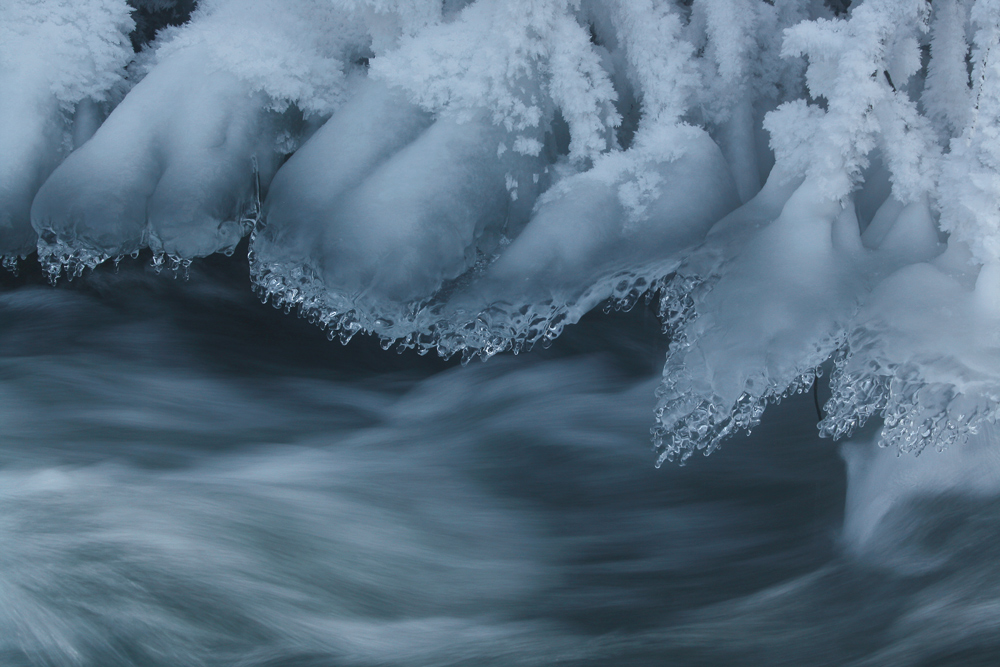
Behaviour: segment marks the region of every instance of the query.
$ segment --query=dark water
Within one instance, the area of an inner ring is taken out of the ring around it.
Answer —
[[[51,289],[33,275],[4,279],[0,311],[0,665],[146,666],[527,665],[1000,665],[1000,498],[955,494],[920,497],[898,506],[883,519],[864,557],[847,554],[840,539],[846,486],[844,465],[834,444],[816,438],[813,396],[797,397],[771,409],[759,430],[688,466],[655,469],[647,435],[665,343],[650,312],[592,317],[568,331],[552,348],[465,366],[383,350],[367,339],[343,348],[309,325],[258,303],[249,291],[245,264],[220,258],[197,263],[188,282],[155,275],[138,262]]]

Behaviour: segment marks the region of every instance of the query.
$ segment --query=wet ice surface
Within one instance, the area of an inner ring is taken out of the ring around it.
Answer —
[[[845,491],[844,467],[833,444],[817,439],[812,395],[796,396],[769,410],[751,437],[732,439],[713,457],[655,470],[647,436],[666,342],[651,311],[585,318],[548,349],[462,366],[427,357],[387,353],[363,336],[345,347],[327,342],[320,331],[257,303],[246,288],[246,264],[219,257],[193,264],[191,281],[176,281],[129,261],[52,290],[39,275],[7,280],[0,297],[0,659],[3,665],[680,665],[994,665],[1000,651],[999,501],[988,493],[939,495],[898,503],[882,517],[863,557],[846,554],[838,542]]]

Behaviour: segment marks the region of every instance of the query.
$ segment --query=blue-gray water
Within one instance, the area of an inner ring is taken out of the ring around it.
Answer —
[[[1000,499],[927,497],[900,506],[883,520],[866,560],[847,555],[840,542],[846,475],[835,444],[815,437],[816,409],[809,394],[770,409],[760,429],[685,467],[654,468],[648,433],[665,342],[649,312],[587,317],[548,349],[462,366],[383,350],[367,339],[340,346],[306,323],[259,304],[249,290],[245,262],[218,258],[195,263],[189,282],[155,275],[138,261],[51,289],[34,273],[4,280],[0,304],[0,665],[315,667],[341,665],[1000,665]]]

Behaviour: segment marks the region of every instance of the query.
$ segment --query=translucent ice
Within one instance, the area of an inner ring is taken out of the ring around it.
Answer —
[[[806,0],[201,0],[185,25],[131,34],[138,53],[124,78],[132,23],[124,0],[10,0],[0,15],[0,249],[6,265],[35,246],[52,277],[147,247],[181,265],[195,257],[231,249],[252,228],[251,277],[262,298],[306,316],[346,341],[362,330],[391,345],[471,358],[548,342],[594,306],[627,307],[655,292],[670,344],[653,436],[663,456],[683,459],[695,451],[712,451],[727,434],[754,426],[767,403],[810,386],[821,363],[837,359],[822,433],[842,438],[872,414],[885,418],[884,441],[908,449],[954,443],[994,418],[1000,388],[995,339],[1000,230],[1000,0],[870,0],[833,4]],[[134,0],[141,18],[167,8],[179,23],[193,5],[171,0]]]
[[[544,195],[527,227],[481,276],[458,292],[445,309],[457,325],[438,340],[443,352],[479,352],[486,356],[510,347],[516,349],[558,336],[565,325],[575,323],[581,316],[610,297],[618,307],[631,307],[657,280],[673,271],[686,251],[703,240],[710,226],[738,204],[735,185],[720,151],[705,132],[689,127],[664,132],[658,139],[671,149],[657,151],[644,145],[646,138],[640,135],[633,150],[604,157],[591,170],[563,180]],[[698,195],[702,187],[713,193],[710,197]],[[673,154],[656,161],[651,155]]]
[[[945,255],[938,262],[914,264],[894,273],[880,285],[854,321],[843,352],[838,358],[831,382],[833,393],[826,409],[828,415],[821,425],[823,434],[841,438],[874,414],[885,418],[881,444],[917,453],[929,444],[940,449],[962,442],[986,423],[995,423],[1000,399],[1000,344],[996,332],[1000,326],[1000,300],[997,296],[1000,273],[993,264],[981,270],[974,287],[968,283],[968,270],[955,274]]]
[[[266,171],[273,148],[259,142],[264,121],[262,99],[253,97],[247,86],[230,74],[209,71],[199,54],[190,54],[190,58],[176,58],[157,67],[130,93],[89,142],[71,155],[42,186],[32,208],[33,223],[38,232],[40,257],[57,276],[61,263],[75,271],[150,246],[155,252],[190,258],[232,248],[247,231],[239,220],[242,207],[249,203],[252,195],[253,155],[260,154]]]
[[[843,437],[874,414],[885,418],[880,444],[918,453],[929,445],[942,449],[962,442],[996,420],[1000,395],[1000,347],[996,333],[1000,319],[997,218],[1000,207],[1000,180],[996,171],[1000,131],[1000,65],[989,54],[1000,42],[1000,28],[996,24],[997,2],[974,2],[969,17],[974,38],[970,55],[973,66],[971,88],[948,95],[955,85],[944,74],[955,67],[954,59],[970,47],[965,41],[965,8],[947,8],[937,16],[934,39],[942,58],[929,81],[931,109],[942,133],[952,133],[940,173],[938,199],[941,227],[951,233],[947,251],[929,263],[920,263],[900,269],[880,285],[852,323],[845,345],[837,359],[831,384],[833,392],[821,429],[826,436]],[[881,246],[918,245],[928,237],[927,224],[904,209],[894,227],[885,236]]]
[[[85,140],[100,111],[98,104],[108,99],[110,90],[121,82],[125,65],[133,54],[127,37],[133,25],[128,5],[122,0],[8,0],[0,11],[0,255],[9,259],[26,255],[34,250],[36,238],[29,219],[30,203],[41,184],[75,142]]]
[[[573,14],[580,8],[565,0],[513,3],[483,0],[416,33],[401,35],[398,48],[371,60],[371,81],[358,85],[358,99],[351,102],[283,169],[267,201],[267,225],[253,243],[255,283],[264,296],[287,308],[297,308],[347,338],[360,329],[377,334],[387,341],[433,336],[438,322],[451,322],[436,310],[458,286],[451,282],[491,260],[497,247],[516,236],[527,221],[536,196],[549,185],[561,145],[563,173],[575,173],[614,144],[615,92],[585,26]],[[378,85],[395,91],[392,100],[379,101]]]
[[[508,152],[498,157],[498,146],[507,133],[484,118],[461,120],[445,116],[436,119],[381,83],[366,80],[359,82],[357,93],[278,173],[265,204],[266,224],[254,240],[252,269],[257,287],[279,305],[298,308],[349,335],[361,327],[390,339],[411,333],[406,315],[497,247],[504,232],[514,233],[525,221],[537,184],[530,176],[545,169],[539,157]]]
[[[51,99],[33,99],[31,95],[20,96],[6,91],[29,90],[31,83],[6,72],[0,75],[0,147],[0,254],[9,257],[25,256],[35,248],[36,236],[30,225],[30,204],[38,188],[57,163],[63,148],[62,144],[66,128],[56,103]]]
[[[32,208],[32,223],[39,234],[39,255],[52,277],[65,266],[73,274],[107,259],[150,247],[156,254],[184,260],[221,251],[229,253],[254,222],[258,186],[266,186],[282,153],[294,149],[295,118],[331,112],[339,101],[344,75],[344,59],[358,47],[359,35],[327,5],[316,1],[301,0],[280,6],[258,0],[219,0],[201,3],[190,24],[163,32],[146,60],[149,73],[134,87],[92,138],[58,168],[39,191]],[[285,111],[293,101],[300,112]]]
[[[808,180],[792,194],[773,223],[766,224],[726,260],[726,249],[702,255],[715,260],[719,273],[686,283],[678,277],[676,291],[666,290],[663,310],[673,338],[660,389],[654,437],[664,459],[685,459],[697,450],[712,452],[727,435],[756,426],[767,403],[810,388],[821,364],[840,347],[858,307],[868,299],[871,288],[896,267],[930,259],[941,251],[933,221],[925,203],[898,208],[892,201],[885,203],[887,223],[876,218],[880,242],[862,237],[853,206],[818,197],[815,184]],[[717,226],[728,227],[742,218],[745,225],[780,200],[780,188],[765,188],[757,198]]]
[[[904,81],[921,67],[916,36],[924,31],[927,7],[920,3],[873,0],[860,5],[845,21],[807,20],[786,31],[783,53],[809,57],[806,79],[811,94],[829,101],[825,108],[797,101],[784,104],[765,119],[777,160],[771,176],[775,184],[749,203],[747,215],[760,230],[738,229],[729,220],[667,287],[661,309],[674,340],[665,366],[653,434],[661,459],[684,459],[696,451],[712,452],[727,434],[756,426],[767,402],[810,388],[820,365],[839,347],[854,313],[880,279],[899,265],[925,260],[939,252],[935,224],[927,206],[927,193],[933,189],[939,152],[929,123],[919,115],[917,105],[891,82]],[[862,239],[852,194],[877,150],[887,170],[894,199],[912,205],[902,211],[891,201],[881,218],[877,213]],[[803,180],[770,225],[759,216],[781,200],[778,183]]]
[[[731,431],[755,427],[767,401],[779,397],[788,390],[800,391],[811,386],[813,371],[837,348],[837,333],[853,310],[857,279],[847,270],[843,255],[860,248],[857,223],[836,201],[818,207],[815,192],[804,185],[791,197],[776,220],[753,237],[716,282],[702,285],[697,292],[697,315],[676,332],[664,370],[664,382],[658,393],[657,424],[654,434],[663,459],[686,458],[697,449],[713,450]],[[837,237],[842,226],[846,243]]]

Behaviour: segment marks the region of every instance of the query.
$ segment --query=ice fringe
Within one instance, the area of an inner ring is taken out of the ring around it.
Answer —
[[[657,423],[651,430],[657,467],[668,461],[684,464],[698,450],[707,456],[717,450],[725,439],[740,432],[748,433],[759,424],[767,406],[790,396],[807,392],[822,375],[822,368],[818,365],[800,374],[787,384],[774,382],[762,375],[756,382],[748,381],[746,388],[731,406],[717,394],[701,395],[694,388],[694,380],[683,361],[683,353],[690,345],[686,332],[698,317],[694,295],[700,290],[711,290],[711,283],[701,278],[675,273],[659,282],[653,293],[659,297],[659,313],[664,333],[670,338],[670,352],[663,371],[663,381],[656,390],[657,406],[655,413]],[[834,340],[822,348],[838,345]]]
[[[955,443],[997,415],[1000,348],[991,337],[1000,307],[992,295],[999,250],[997,148],[1000,144],[1000,3],[996,0],[958,0],[933,6],[923,0],[864,0],[837,17],[814,1],[535,0],[383,3],[370,0],[204,0],[190,24],[166,31],[132,67],[149,71],[95,135],[46,179],[31,208],[40,261],[53,281],[149,246],[156,266],[183,271],[194,256],[231,251],[238,237],[256,228],[250,261],[254,288],[262,299],[308,318],[345,341],[362,331],[378,336],[386,347],[482,358],[547,343],[600,302],[624,309],[655,290],[670,346],[653,434],[662,460],[715,450],[724,437],[755,425],[768,402],[809,387],[825,359],[836,356],[822,434],[843,438],[870,416],[884,419],[883,442],[909,451]],[[388,105],[413,121],[413,134],[394,142],[391,123],[343,125],[336,136],[360,135],[375,165],[396,164],[369,183],[351,159],[323,173],[297,166],[340,110],[351,105],[362,81],[377,81],[401,94]],[[109,59],[93,62],[99,81],[87,89],[98,111],[76,93],[54,94],[51,62],[30,86],[65,116],[75,104],[79,122],[57,124],[64,141],[71,126],[78,146],[108,107],[107,87],[121,79],[127,15],[118,0],[14,4],[69,15],[83,7],[118,9],[105,17]],[[273,113],[266,149],[246,141],[256,131],[228,133],[225,114],[187,147],[193,121],[222,108],[240,116],[243,130]],[[291,154],[266,202],[238,215],[250,154],[261,156],[257,200],[285,154]],[[13,271],[35,233],[21,224],[0,233],[4,267]],[[688,182],[674,165],[699,140],[716,166]],[[157,150],[174,173],[156,204],[167,225],[151,224],[146,204],[161,179]],[[334,190],[323,178],[339,178],[337,197],[317,198],[319,214],[307,221],[296,207],[302,193]],[[962,315],[912,319],[910,310],[936,312],[947,305]],[[0,94],[0,111],[24,121],[29,115]],[[944,231],[949,254],[967,247],[966,259],[943,266]],[[174,109],[174,102],[189,104],[191,113],[147,115],[145,109]],[[193,163],[224,180],[188,179]],[[924,280],[924,301],[911,300],[915,277]],[[17,191],[21,219],[32,183]],[[976,336],[941,323],[958,318]],[[480,122],[476,133],[447,123]],[[66,143],[38,150],[61,156]],[[78,49],[84,69],[92,52]],[[391,209],[403,200],[408,218]]]
[[[93,132],[107,106],[123,86],[124,67],[133,54],[127,36],[134,25],[126,0],[6,0],[0,8],[0,256],[6,269],[15,271],[18,257],[24,258],[34,250],[36,235],[30,224],[30,210],[33,197],[62,159]]]
[[[120,252],[113,255],[77,236],[70,243],[53,230],[41,228],[37,244],[38,260],[50,284],[56,285],[63,274],[69,280],[81,277],[86,270],[92,270],[110,259],[117,265],[127,256],[135,259],[139,257],[140,248],[157,247],[162,246],[155,239],[155,234],[147,227],[137,245],[126,252]],[[238,230],[234,238],[227,244],[219,248],[218,252],[230,256],[234,253],[238,241],[251,233],[260,220],[261,202],[261,183],[256,158],[252,158],[249,178],[250,186],[247,198],[239,207],[240,213],[235,219],[221,223]],[[176,276],[188,277],[188,270],[192,263],[192,258],[170,253],[158,249],[153,251],[151,265],[158,274],[165,267]],[[16,258],[12,258],[11,267],[5,260],[4,267],[16,272]]]
[[[251,274],[254,290],[263,302],[303,318],[325,330],[330,340],[338,339],[345,345],[360,332],[376,336],[386,350],[394,347],[400,352],[412,349],[422,355],[432,351],[447,359],[459,354],[464,364],[478,356],[484,361],[507,350],[517,354],[539,344],[546,345],[554,341],[579,313],[576,302],[540,301],[514,306],[508,303],[495,303],[469,318],[457,320],[448,308],[447,295],[480,276],[488,262],[483,259],[461,277],[447,284],[431,299],[396,305],[365,300],[363,295],[350,295],[330,289],[310,268],[297,263],[261,262],[251,250]],[[606,300],[606,309],[629,310],[647,294],[654,280],[636,272],[621,272],[589,288],[580,299],[586,302],[594,301],[592,294],[610,292]]]
[[[394,298],[384,292],[395,284],[372,276],[350,263],[358,261],[337,245],[325,255],[286,262],[284,248],[289,246],[287,212],[281,212],[283,227],[277,230],[264,229],[254,237],[251,271],[259,296],[288,311],[295,309],[315,323],[339,331],[344,341],[361,331],[379,336],[384,345],[425,352],[434,349],[442,356],[488,357],[505,350],[519,351],[554,340],[564,328],[605,300],[610,308],[631,308],[660,277],[673,271],[682,253],[702,239],[708,228],[737,204],[735,189],[719,150],[705,133],[692,127],[666,133],[675,154],[655,162],[650,156],[665,153],[645,150],[644,143],[622,154],[604,157],[589,171],[567,177],[540,199],[527,226],[512,241],[503,236],[495,246],[472,246],[478,256],[461,275],[442,281],[424,298]],[[622,191],[635,183],[636,175],[660,183],[642,202],[621,196]],[[702,198],[692,194],[692,188],[712,182],[716,197]],[[311,215],[312,206],[303,205],[302,215]],[[329,268],[339,260],[344,267]]]
[[[836,438],[846,437],[873,415],[884,419],[881,444],[917,454],[930,444],[940,450],[963,442],[985,423],[996,423],[1000,401],[1000,346],[995,333],[1000,322],[1000,309],[996,300],[998,272],[992,265],[981,270],[973,287],[945,273],[947,256],[935,264],[919,264],[904,268],[878,286],[870,304],[861,311],[844,347],[836,358],[831,381],[832,396],[827,406],[828,416],[820,423],[821,434]]]

